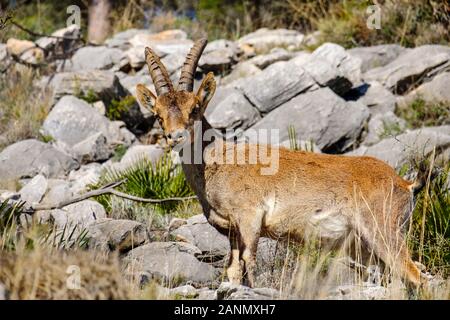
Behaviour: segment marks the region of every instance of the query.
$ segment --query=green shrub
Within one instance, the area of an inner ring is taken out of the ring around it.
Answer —
[[[97,184],[90,187],[94,189],[106,184],[118,181],[125,180],[125,182],[115,189],[131,195],[144,198],[161,199],[175,197],[185,197],[193,195],[193,193],[185,178],[184,174],[180,166],[174,166],[171,156],[167,154],[154,164],[149,159],[142,159],[138,161],[130,167],[122,171],[110,170],[106,171]],[[155,212],[162,215],[172,213],[184,205],[179,201],[166,201],[166,202],[151,204],[138,204],[139,206],[152,210],[146,210],[148,214]],[[112,199],[115,195],[101,195],[97,199],[110,213],[112,209]],[[135,216],[136,212],[131,212],[128,218],[140,220]]]
[[[414,259],[420,261],[427,267],[427,271],[446,277],[450,274],[450,189],[449,191],[450,166],[438,175],[430,184],[429,192],[424,188],[417,197],[417,201],[412,220],[412,229],[410,233],[410,241],[413,251]]]
[[[119,100],[113,99],[107,109],[106,114],[109,119],[113,120],[117,120],[121,118],[123,114],[127,112],[136,102],[136,100],[132,95],[128,95],[123,98]]]
[[[406,120],[409,127],[414,128],[419,128],[425,126],[437,126],[441,125],[450,124],[450,104],[445,102],[427,102],[419,97],[410,104],[406,106],[397,107],[396,114],[400,117]]]

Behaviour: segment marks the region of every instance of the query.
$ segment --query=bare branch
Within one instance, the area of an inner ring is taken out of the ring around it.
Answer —
[[[124,193],[116,190],[114,188],[124,183],[127,180],[122,180],[120,181],[111,183],[100,188],[95,190],[90,191],[82,195],[77,196],[67,200],[52,204],[35,205],[30,207],[31,208],[26,209],[26,213],[31,214],[37,211],[59,209],[68,205],[82,201],[87,199],[93,197],[105,194],[112,194],[118,197],[130,200],[139,202],[152,203],[160,203],[170,201],[183,201],[187,200],[196,199],[196,196],[178,197],[167,198],[163,199],[155,199],[143,198]]]

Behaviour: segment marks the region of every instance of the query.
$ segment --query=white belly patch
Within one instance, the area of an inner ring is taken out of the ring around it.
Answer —
[[[348,231],[349,227],[347,219],[339,210],[329,209],[331,210],[319,211],[313,214],[312,214],[308,222],[311,227],[313,227],[312,232],[316,233],[316,235],[322,237],[320,238],[338,239],[344,236]]]

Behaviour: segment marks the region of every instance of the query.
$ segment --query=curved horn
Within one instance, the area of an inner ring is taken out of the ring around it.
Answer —
[[[194,77],[198,62],[202,53],[206,46],[207,42],[207,38],[203,38],[196,41],[194,45],[191,49],[187,56],[181,71],[181,73],[178,85],[177,90],[184,90],[192,92],[193,90]]]
[[[145,57],[152,80],[155,87],[156,92],[158,96],[165,93],[173,91],[173,86],[168,73],[164,66],[161,62],[159,57],[153,50],[146,46],[145,51]]]

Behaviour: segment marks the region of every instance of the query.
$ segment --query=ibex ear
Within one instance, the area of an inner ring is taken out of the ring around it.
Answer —
[[[199,104],[202,110],[205,110],[208,104],[215,92],[216,86],[214,75],[212,72],[209,72],[203,80],[201,85],[198,90],[197,95],[197,99],[198,97]]]
[[[153,107],[154,107],[156,101],[156,97],[155,96],[146,86],[142,84],[138,84],[136,88],[137,97],[140,104],[154,113]]]

